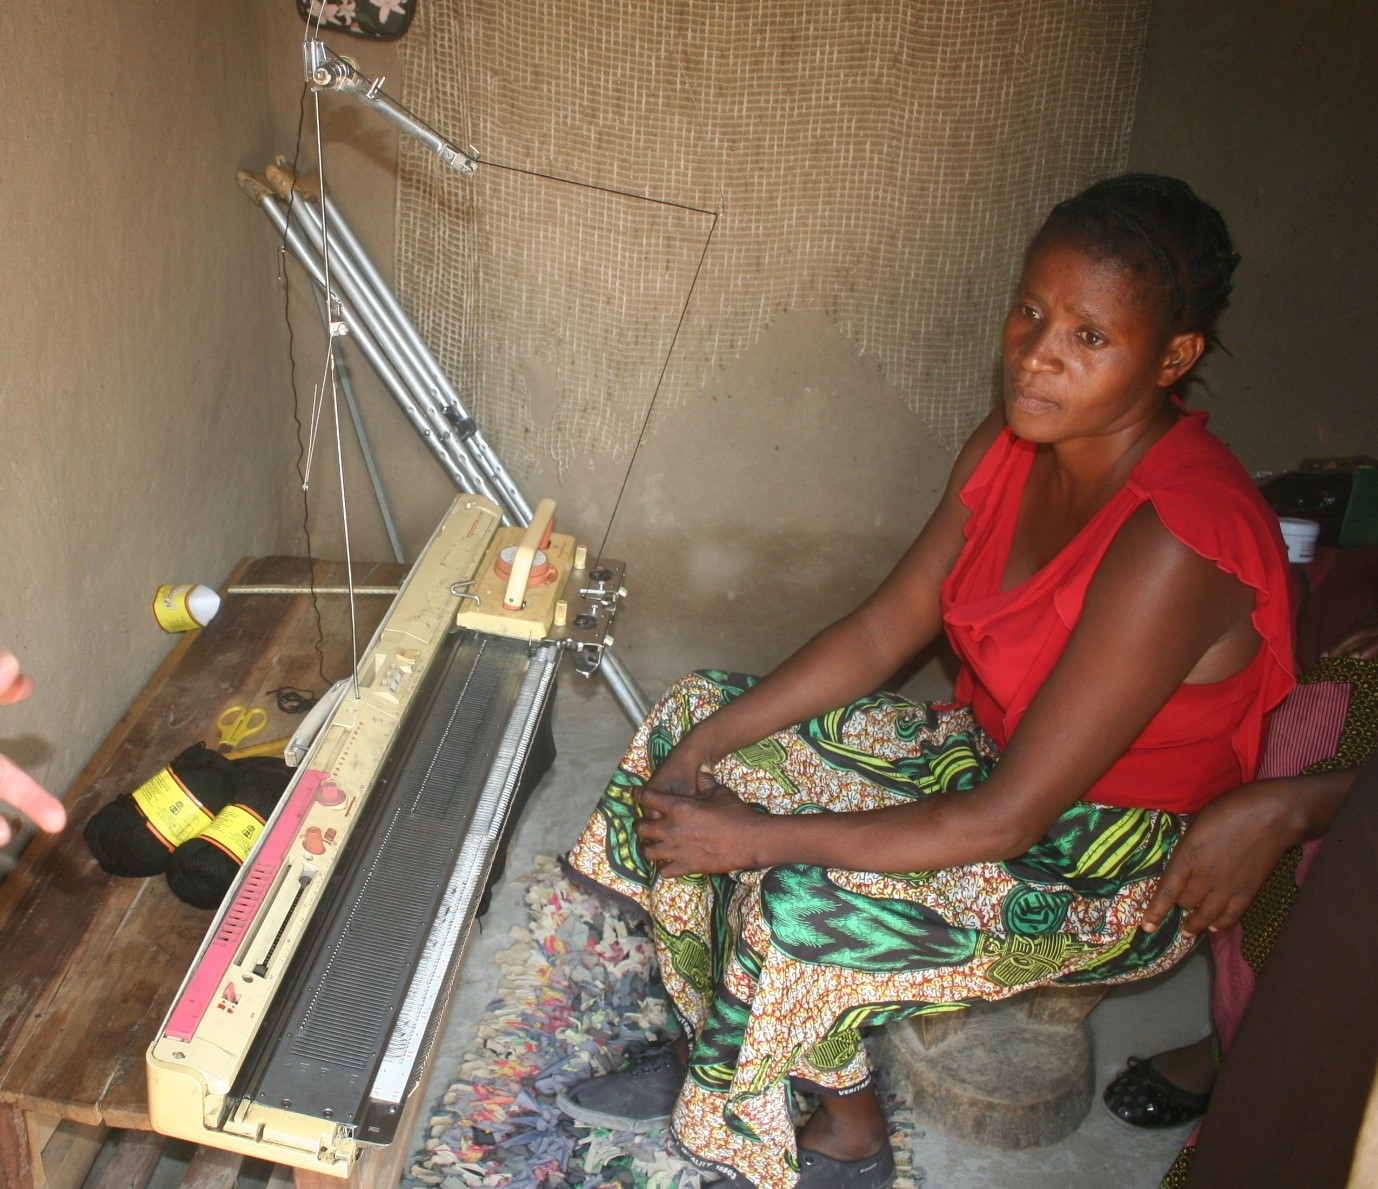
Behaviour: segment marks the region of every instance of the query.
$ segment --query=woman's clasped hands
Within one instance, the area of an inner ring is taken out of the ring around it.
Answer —
[[[670,877],[697,874],[719,874],[758,866],[754,849],[755,832],[766,816],[746,803],[733,790],[718,781],[711,766],[701,761],[689,773],[677,771],[684,765],[672,763],[673,757],[668,758],[649,783],[634,793],[641,815],[635,827],[645,856],[658,864],[661,876]]]

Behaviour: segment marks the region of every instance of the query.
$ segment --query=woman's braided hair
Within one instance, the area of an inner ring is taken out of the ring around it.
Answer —
[[[1215,208],[1198,197],[1185,182],[1166,176],[1136,173],[1103,180],[1054,207],[1030,245],[1030,254],[1047,241],[1068,239],[1090,250],[1097,258],[1111,260],[1163,291],[1168,301],[1169,333],[1200,332],[1209,347],[1217,345],[1216,322],[1228,304],[1234,270],[1239,260],[1223,218]]]

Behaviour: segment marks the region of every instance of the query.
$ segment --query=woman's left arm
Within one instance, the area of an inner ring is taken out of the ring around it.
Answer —
[[[1081,616],[1057,665],[1033,700],[990,778],[974,789],[866,812],[767,816],[748,808],[728,789],[703,776],[697,798],[671,798],[647,789],[637,793],[645,816],[638,826],[646,856],[660,863],[665,876],[799,863],[838,868],[895,872],[928,870],[1015,857],[1036,843],[1059,815],[1083,796],[1116,761],[1212,648],[1233,633],[1254,633],[1249,621],[1253,591],[1174,538],[1146,504],[1128,519],[1108,549],[1088,589]]]

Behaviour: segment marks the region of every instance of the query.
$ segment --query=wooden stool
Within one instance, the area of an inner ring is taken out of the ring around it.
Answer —
[[[985,1147],[1011,1149],[1046,1145],[1063,1139],[1077,1128],[1089,1109],[1094,1086],[1090,1039],[1085,1020],[1106,992],[1103,986],[1038,988],[1004,1001],[906,1019],[885,1027],[877,1036],[876,1057],[919,1116],[945,1135]]]

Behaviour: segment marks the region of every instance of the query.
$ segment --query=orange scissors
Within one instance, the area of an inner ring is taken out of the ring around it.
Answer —
[[[238,748],[245,738],[263,729],[269,719],[266,710],[258,707],[250,709],[237,705],[228,708],[222,712],[217,721],[220,737],[219,747],[221,751],[230,751]]]

